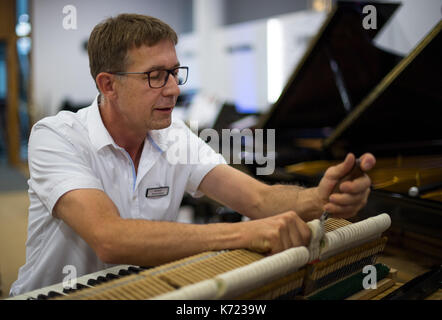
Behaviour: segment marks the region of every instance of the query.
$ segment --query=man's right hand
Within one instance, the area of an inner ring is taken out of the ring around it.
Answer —
[[[311,233],[310,229],[306,223],[293,211],[289,211],[271,217],[243,222],[241,224],[243,238],[245,243],[244,247],[260,253],[274,254],[293,247],[304,246],[308,246],[310,241]]]

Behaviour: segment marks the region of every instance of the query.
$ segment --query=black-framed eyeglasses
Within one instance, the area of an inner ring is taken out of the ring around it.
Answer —
[[[151,88],[160,88],[165,86],[167,82],[170,75],[172,75],[178,85],[183,85],[187,82],[188,76],[188,66],[181,66],[172,69],[166,70],[168,69],[162,69],[154,70],[146,72],[109,72],[109,73],[118,75],[139,74],[143,74],[147,76],[148,83]]]

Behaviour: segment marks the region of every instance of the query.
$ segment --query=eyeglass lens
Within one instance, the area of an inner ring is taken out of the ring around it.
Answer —
[[[149,83],[152,88],[158,88],[163,86],[167,83],[170,73],[175,79],[177,84],[180,85],[184,84],[187,80],[187,68],[183,68],[179,67],[169,71],[167,70],[157,70],[150,72],[149,79]]]

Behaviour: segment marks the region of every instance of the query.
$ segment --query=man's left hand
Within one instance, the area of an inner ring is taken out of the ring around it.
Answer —
[[[348,218],[356,215],[358,211],[366,205],[368,196],[370,192],[371,181],[367,173],[355,179],[346,181],[340,184],[339,189],[340,193],[331,193],[338,182],[350,172],[353,167],[356,160],[353,154],[349,153],[343,162],[327,169],[317,188],[319,198],[323,206],[323,210],[328,212],[332,217],[339,218]],[[371,153],[366,153],[360,157],[360,166],[362,171],[366,172],[373,168],[376,162],[375,158]]]

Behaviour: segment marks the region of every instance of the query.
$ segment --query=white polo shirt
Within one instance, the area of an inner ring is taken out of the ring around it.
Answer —
[[[52,210],[58,199],[67,192],[74,189],[91,188],[102,190],[108,195],[117,207],[122,218],[176,221],[184,191],[195,197],[204,195],[197,190],[201,181],[206,174],[217,165],[226,163],[223,157],[212,149],[192,132],[182,121],[174,119],[170,127],[160,130],[151,130],[145,140],[137,174],[129,154],[115,143],[102,122],[96,98],[91,106],[80,110],[76,113],[61,111],[56,116],[44,118],[33,126],[29,141],[28,153],[30,176],[28,181],[30,202],[28,225],[28,237],[26,245],[26,264],[20,268],[18,278],[12,285],[10,295],[17,295],[50,285],[62,282],[67,275],[65,267],[69,265],[76,266],[77,277],[104,269],[112,266],[102,262],[86,242],[81,238],[63,221],[52,216]],[[182,143],[186,141],[198,151],[199,156],[198,161],[170,161],[169,150],[180,150],[176,148],[178,139]]]

